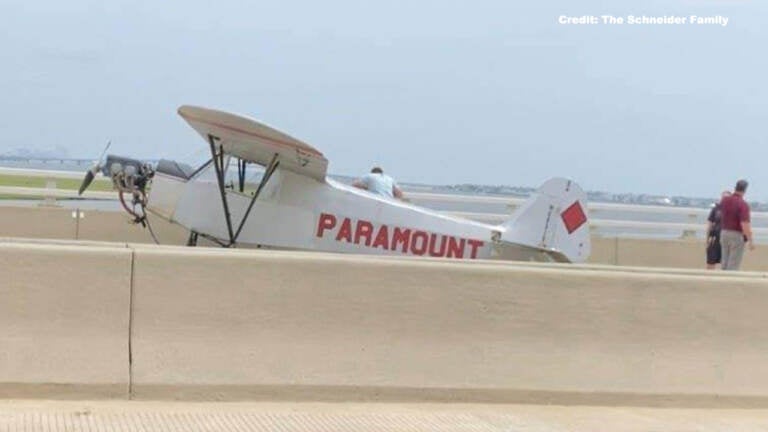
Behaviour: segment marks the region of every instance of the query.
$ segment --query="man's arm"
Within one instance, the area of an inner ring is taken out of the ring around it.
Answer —
[[[352,186],[362,189],[367,190],[368,188],[367,184],[361,179],[356,179],[352,184]]]
[[[401,189],[396,185],[393,185],[393,196],[398,199],[403,199],[403,193]]]
[[[755,247],[753,237],[753,235],[750,222],[743,222],[741,223],[742,231],[743,233],[746,238],[746,240],[749,244],[749,249],[754,251]]]
[[[746,203],[742,201],[743,209],[741,215],[742,215],[741,222],[742,231],[746,239],[749,244],[749,250],[754,250],[755,249],[752,230],[751,225],[750,208]]]

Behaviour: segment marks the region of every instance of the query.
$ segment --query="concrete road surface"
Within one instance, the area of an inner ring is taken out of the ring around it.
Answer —
[[[281,431],[421,431],[575,431],[738,431],[742,432],[768,430],[768,409],[697,409],[573,406],[449,404],[279,403],[205,403],[101,401],[7,401],[0,401],[0,431]]]

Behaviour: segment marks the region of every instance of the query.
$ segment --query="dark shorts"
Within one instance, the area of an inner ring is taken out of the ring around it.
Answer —
[[[707,242],[706,254],[707,256],[707,264],[717,264],[721,263],[721,247],[719,235],[714,237],[713,241],[710,242],[711,237]]]

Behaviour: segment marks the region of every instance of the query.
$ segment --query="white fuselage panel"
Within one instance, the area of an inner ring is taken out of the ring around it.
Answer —
[[[258,197],[237,239],[237,245],[370,254],[389,254],[457,258],[492,258],[493,250],[491,238],[497,227],[446,215],[380,196],[327,179],[323,182],[285,170],[277,169]],[[171,219],[193,231],[208,234],[228,243],[229,236],[218,184],[214,175],[203,173],[179,186],[181,180],[166,176],[156,177],[149,200],[150,208],[160,215],[172,215]],[[237,231],[251,201],[251,196],[228,189],[226,193],[231,215],[233,233]],[[171,188],[166,182],[176,183]]]

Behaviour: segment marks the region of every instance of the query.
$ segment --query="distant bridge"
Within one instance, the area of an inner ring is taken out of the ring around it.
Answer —
[[[88,167],[94,163],[95,159],[73,158],[59,157],[61,158],[52,157],[18,156],[0,155],[0,165],[10,163],[57,165],[79,166]],[[159,160],[153,159],[142,159],[140,160],[155,164]]]
[[[88,166],[94,162],[92,159],[66,158],[36,157],[32,156],[16,156],[0,155],[0,163],[6,162],[27,163],[59,164],[78,165]]]

